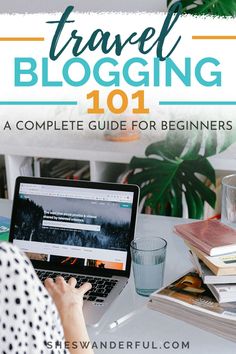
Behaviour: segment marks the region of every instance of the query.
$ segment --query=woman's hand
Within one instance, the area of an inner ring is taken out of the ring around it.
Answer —
[[[55,281],[49,278],[45,280],[45,286],[52,298],[58,310],[61,320],[64,331],[65,340],[69,343],[69,349],[71,354],[93,354],[93,352],[89,338],[86,327],[82,310],[83,304],[83,297],[86,292],[92,288],[91,283],[85,283],[79,288],[75,288],[77,282],[75,278],[69,278],[68,284],[62,277],[58,276]],[[85,349],[79,345],[84,342],[88,342],[90,345]],[[74,346],[76,342],[78,345]]]
[[[55,283],[53,279],[49,278],[45,280],[45,286],[55,303],[59,313],[62,321],[66,319],[70,315],[71,311],[77,311],[79,315],[82,315],[83,299],[84,294],[92,288],[91,283],[85,283],[79,288],[75,288],[77,281],[73,277],[69,279],[68,284],[61,275],[55,279]]]

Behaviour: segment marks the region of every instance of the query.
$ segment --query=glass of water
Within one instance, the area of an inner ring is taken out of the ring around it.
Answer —
[[[131,253],[136,292],[143,296],[149,296],[153,292],[161,287],[162,287],[163,283],[165,263],[166,250],[167,246],[167,241],[162,238],[156,237],[142,237],[134,239],[131,243]]]
[[[231,227],[236,228],[236,175],[231,175],[224,177],[222,180],[222,198],[221,217],[221,221]]]

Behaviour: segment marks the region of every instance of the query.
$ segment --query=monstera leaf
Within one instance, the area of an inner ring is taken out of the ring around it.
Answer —
[[[153,214],[183,217],[183,194],[187,204],[189,217],[200,219],[203,215],[205,201],[214,209],[216,198],[216,193],[208,186],[215,185],[215,171],[207,158],[226,149],[233,141],[236,141],[235,133],[232,133],[232,138],[228,134],[223,141],[218,142],[217,132],[212,132],[206,137],[200,132],[192,134],[188,132],[169,132],[165,140],[149,145],[145,152],[146,158],[133,157],[130,163],[130,168],[134,171],[129,177],[128,182],[139,185],[141,189],[140,200],[144,200],[144,207],[150,207]]]
[[[236,1],[234,0],[181,0],[183,1],[179,1],[182,5],[182,9],[183,13],[188,13],[196,15],[204,15],[208,14],[216,16],[235,16],[236,12]],[[173,0],[167,0],[167,4],[171,6],[175,1]]]

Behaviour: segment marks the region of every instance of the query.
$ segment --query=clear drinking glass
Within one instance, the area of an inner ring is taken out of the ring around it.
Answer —
[[[163,286],[163,282],[164,272],[166,251],[167,245],[167,241],[162,238],[156,237],[143,237],[134,239],[131,243],[131,253],[136,292],[143,296],[149,296],[153,292]]]
[[[221,221],[231,227],[236,228],[236,175],[234,174],[235,175],[230,175],[223,178],[222,181],[222,197],[221,216]]]

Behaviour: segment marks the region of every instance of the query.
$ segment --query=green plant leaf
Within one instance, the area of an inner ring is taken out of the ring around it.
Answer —
[[[184,12],[182,13],[188,13],[196,15],[204,15],[209,14],[215,16],[235,16],[236,12],[236,4],[235,0],[195,0],[189,1],[183,0],[181,1],[180,1],[183,7],[182,11]],[[171,5],[171,2],[168,3]]]
[[[200,132],[196,132],[192,137],[191,135],[191,139],[188,139],[188,143],[187,150],[183,157],[181,158],[184,160],[194,160],[199,157],[199,152],[201,148],[202,142],[202,138],[201,140],[202,133]]]
[[[224,131],[225,137],[223,140],[221,132],[219,140],[216,132],[205,133],[189,131],[182,133],[170,131],[167,135],[165,140],[150,144],[146,149],[146,158],[142,158],[134,157],[129,164],[132,171],[128,179],[129,183],[139,184],[141,190],[140,197],[141,201],[144,201],[144,205],[150,207],[153,214],[177,216],[181,217],[183,213],[183,200],[186,200],[189,217],[196,218],[200,218],[203,216],[204,204],[208,203],[213,209],[216,201],[216,194],[209,185],[212,186],[216,184],[215,170],[206,157],[212,156],[216,153],[224,150],[236,140],[236,131]]]
[[[171,211],[171,216],[178,217],[182,217],[183,212],[182,193],[181,187],[177,185],[175,181],[172,186],[172,194],[170,199]]]
[[[206,138],[205,149],[204,156],[207,157],[215,155],[217,152],[217,132],[215,131],[211,131],[208,135],[207,140]]]
[[[156,168],[160,167],[161,168],[162,166],[166,166],[166,163],[162,161],[155,158],[141,158],[133,157],[130,163],[130,167],[133,169],[143,168],[141,169],[150,168]]]
[[[141,182],[142,183],[146,181],[149,181],[154,177],[155,180],[157,177],[163,179],[168,178],[169,175],[172,175],[174,172],[176,168],[176,164],[165,163],[167,164],[163,164],[161,168],[159,167],[152,168],[148,169],[145,169],[140,172],[133,174],[129,177],[129,183],[138,184],[139,186]]]
[[[169,191],[167,190],[162,196],[162,197],[159,202],[159,207],[158,214],[160,215],[164,215],[162,216],[166,215],[166,211],[169,201]]]
[[[231,145],[235,143],[236,143],[236,130],[235,128],[230,131],[227,131],[227,133],[225,133],[225,136],[223,145],[220,147],[219,152],[223,152],[224,151]]]
[[[189,218],[197,219],[201,219],[203,215],[203,207],[204,205],[202,200],[199,194],[192,188],[190,183],[186,183],[185,188],[186,186],[185,196],[187,205],[188,205],[189,214]]]
[[[153,193],[158,193],[158,182],[156,180],[153,182],[151,182],[143,186],[142,187],[140,193],[140,197],[141,201],[146,195]]]
[[[209,205],[213,208],[215,207],[216,198],[216,194],[209,188],[199,179],[193,174],[187,172],[186,175],[188,179],[191,183],[192,188],[198,192]]]
[[[188,208],[188,214],[189,218],[195,219],[197,214],[197,209],[196,205],[195,200],[190,189],[186,189],[185,195],[186,201]]]
[[[202,157],[199,155],[196,163],[193,164],[192,161],[184,161],[185,169],[193,174],[197,173],[207,177],[212,184],[215,185],[216,181],[216,177],[214,168],[212,166],[206,158]]]
[[[199,173],[209,180],[213,183],[215,182],[214,170],[207,159],[201,156],[200,156],[194,161],[194,165],[192,160],[183,161],[177,164],[168,160],[163,161],[162,167],[154,168],[144,169],[131,175],[127,182],[137,184],[141,187],[140,200],[145,199],[145,206],[150,206],[155,214],[163,215],[182,216],[183,209],[182,200],[182,194],[184,189],[186,192],[186,200],[188,207],[189,217],[200,217],[203,213],[203,205],[205,201],[214,208],[216,197],[214,192],[208,187],[204,183],[199,176],[195,175]]]
[[[220,134],[215,131],[209,131],[207,136],[205,140],[204,152],[202,154],[203,156],[208,157],[216,155],[216,154],[224,151],[230,146],[234,143],[236,143],[236,129],[232,128],[230,131],[226,130],[220,133]],[[219,138],[218,140],[218,136],[219,134]]]
[[[196,213],[195,218],[197,219],[201,219],[203,216],[203,210],[204,204],[201,198],[198,193],[193,190],[192,191],[192,195],[195,201],[196,209]]]
[[[171,131],[173,132],[167,134],[165,142],[165,148],[169,150],[172,156],[179,157],[181,156],[184,150],[189,139],[189,132],[184,131],[180,131],[176,130],[177,131]]]
[[[158,155],[163,159],[167,159],[173,161],[174,161],[175,157],[175,155],[173,152],[169,151],[166,145],[165,141],[161,141],[156,143],[151,144],[146,148],[145,153],[146,156],[154,155]]]

